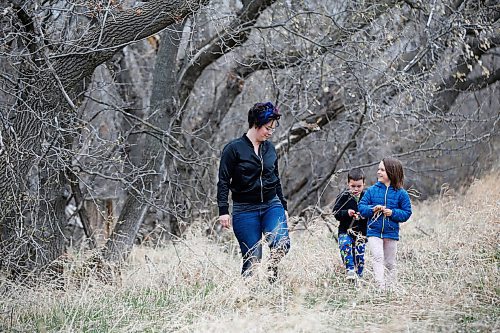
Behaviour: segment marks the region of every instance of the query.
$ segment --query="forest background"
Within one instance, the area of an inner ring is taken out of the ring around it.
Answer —
[[[102,267],[119,267],[128,260],[134,244],[157,247],[183,241],[194,229],[209,241],[231,242],[218,226],[215,196],[218,161],[223,144],[247,131],[246,112],[256,102],[270,101],[278,105],[283,116],[272,140],[280,154],[280,172],[293,227],[306,228],[319,217],[331,231],[336,229],[329,208],[337,193],[345,186],[346,171],[355,166],[365,170],[368,186],[375,181],[375,167],[383,156],[392,155],[404,161],[407,187],[415,202],[440,196],[452,189],[464,188],[499,166],[499,75],[500,9],[497,1],[319,1],[227,0],[73,1],[4,1],[0,6],[0,101],[0,261],[2,277],[24,284],[45,276],[56,281],[64,275],[66,259],[77,248],[87,253],[92,270],[108,271]]]

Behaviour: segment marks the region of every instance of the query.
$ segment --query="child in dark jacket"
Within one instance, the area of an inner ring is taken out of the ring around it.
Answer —
[[[384,289],[391,286],[396,280],[396,262],[397,242],[399,239],[399,233],[400,223],[407,221],[410,217],[412,213],[411,202],[408,194],[403,187],[404,174],[402,165],[400,161],[394,158],[384,158],[379,165],[377,173],[378,182],[368,189],[359,204],[359,210],[361,215],[369,219],[367,231],[368,241],[368,245],[373,258],[373,270],[375,279],[380,289]],[[386,275],[383,268],[387,269]]]
[[[365,247],[367,224],[367,220],[361,217],[358,211],[358,203],[364,194],[365,177],[361,169],[355,168],[348,173],[348,188],[339,194],[335,202],[333,210],[335,218],[339,221],[338,234],[338,240],[341,257],[346,269],[346,276],[348,280],[356,280],[356,275],[362,278],[363,272]]]

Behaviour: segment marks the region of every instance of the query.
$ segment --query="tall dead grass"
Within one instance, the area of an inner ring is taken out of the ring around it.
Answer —
[[[444,189],[440,197],[415,205],[412,219],[403,226],[398,256],[399,285],[391,292],[379,293],[373,286],[370,257],[368,252],[366,276],[356,287],[345,282],[336,243],[322,222],[311,223],[305,231],[292,232],[292,250],[282,263],[280,281],[270,286],[262,269],[253,280],[243,281],[239,275],[240,263],[236,242],[213,242],[202,236],[195,229],[182,241],[161,249],[136,248],[119,285],[105,285],[90,277],[81,284],[73,283],[79,262],[76,258],[67,269],[67,288],[63,291],[46,286],[35,290],[1,280],[0,315],[0,331],[87,332],[321,332],[343,331],[364,332],[425,332],[434,331],[457,332],[490,332],[499,330],[499,291],[498,275],[500,252],[498,244],[500,227],[500,192],[496,184],[499,174],[494,174],[473,183],[465,195],[456,195]]]

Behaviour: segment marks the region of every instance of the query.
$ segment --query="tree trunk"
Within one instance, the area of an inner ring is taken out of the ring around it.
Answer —
[[[133,246],[135,238],[149,207],[155,200],[155,194],[160,189],[161,175],[164,170],[168,170],[166,145],[168,145],[170,138],[166,134],[170,131],[169,127],[175,123],[175,115],[177,110],[176,67],[176,60],[178,49],[178,44],[172,41],[178,40],[177,31],[181,31],[181,25],[174,25],[172,32],[166,31],[161,35],[160,44],[154,71],[153,84],[153,90],[151,98],[149,117],[149,123],[159,130],[164,131],[155,134],[147,133],[144,143],[142,156],[137,167],[148,165],[149,170],[146,175],[137,180],[128,191],[127,198],[114,230],[106,244],[103,254],[105,259],[118,262],[126,260]]]
[[[64,209],[65,205],[65,192],[64,161],[67,160],[59,148],[65,139],[51,128],[61,128],[56,117],[56,111],[62,103],[58,93],[54,91],[54,85],[46,80],[33,82],[32,91],[45,91],[45,101],[31,98],[26,99],[27,108],[19,108],[11,129],[4,138],[6,148],[0,159],[0,197],[2,197],[0,212],[0,222],[3,226],[0,253],[3,261],[2,265],[12,273],[14,278],[23,278],[31,272],[39,273],[50,267],[49,265],[63,254],[64,246],[63,230],[65,221]],[[45,119],[44,123],[38,120]]]

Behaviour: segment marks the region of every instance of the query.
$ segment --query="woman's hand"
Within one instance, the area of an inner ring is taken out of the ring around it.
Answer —
[[[222,227],[225,228],[229,228],[231,224],[230,214],[226,214],[224,215],[219,216],[219,221]]]

